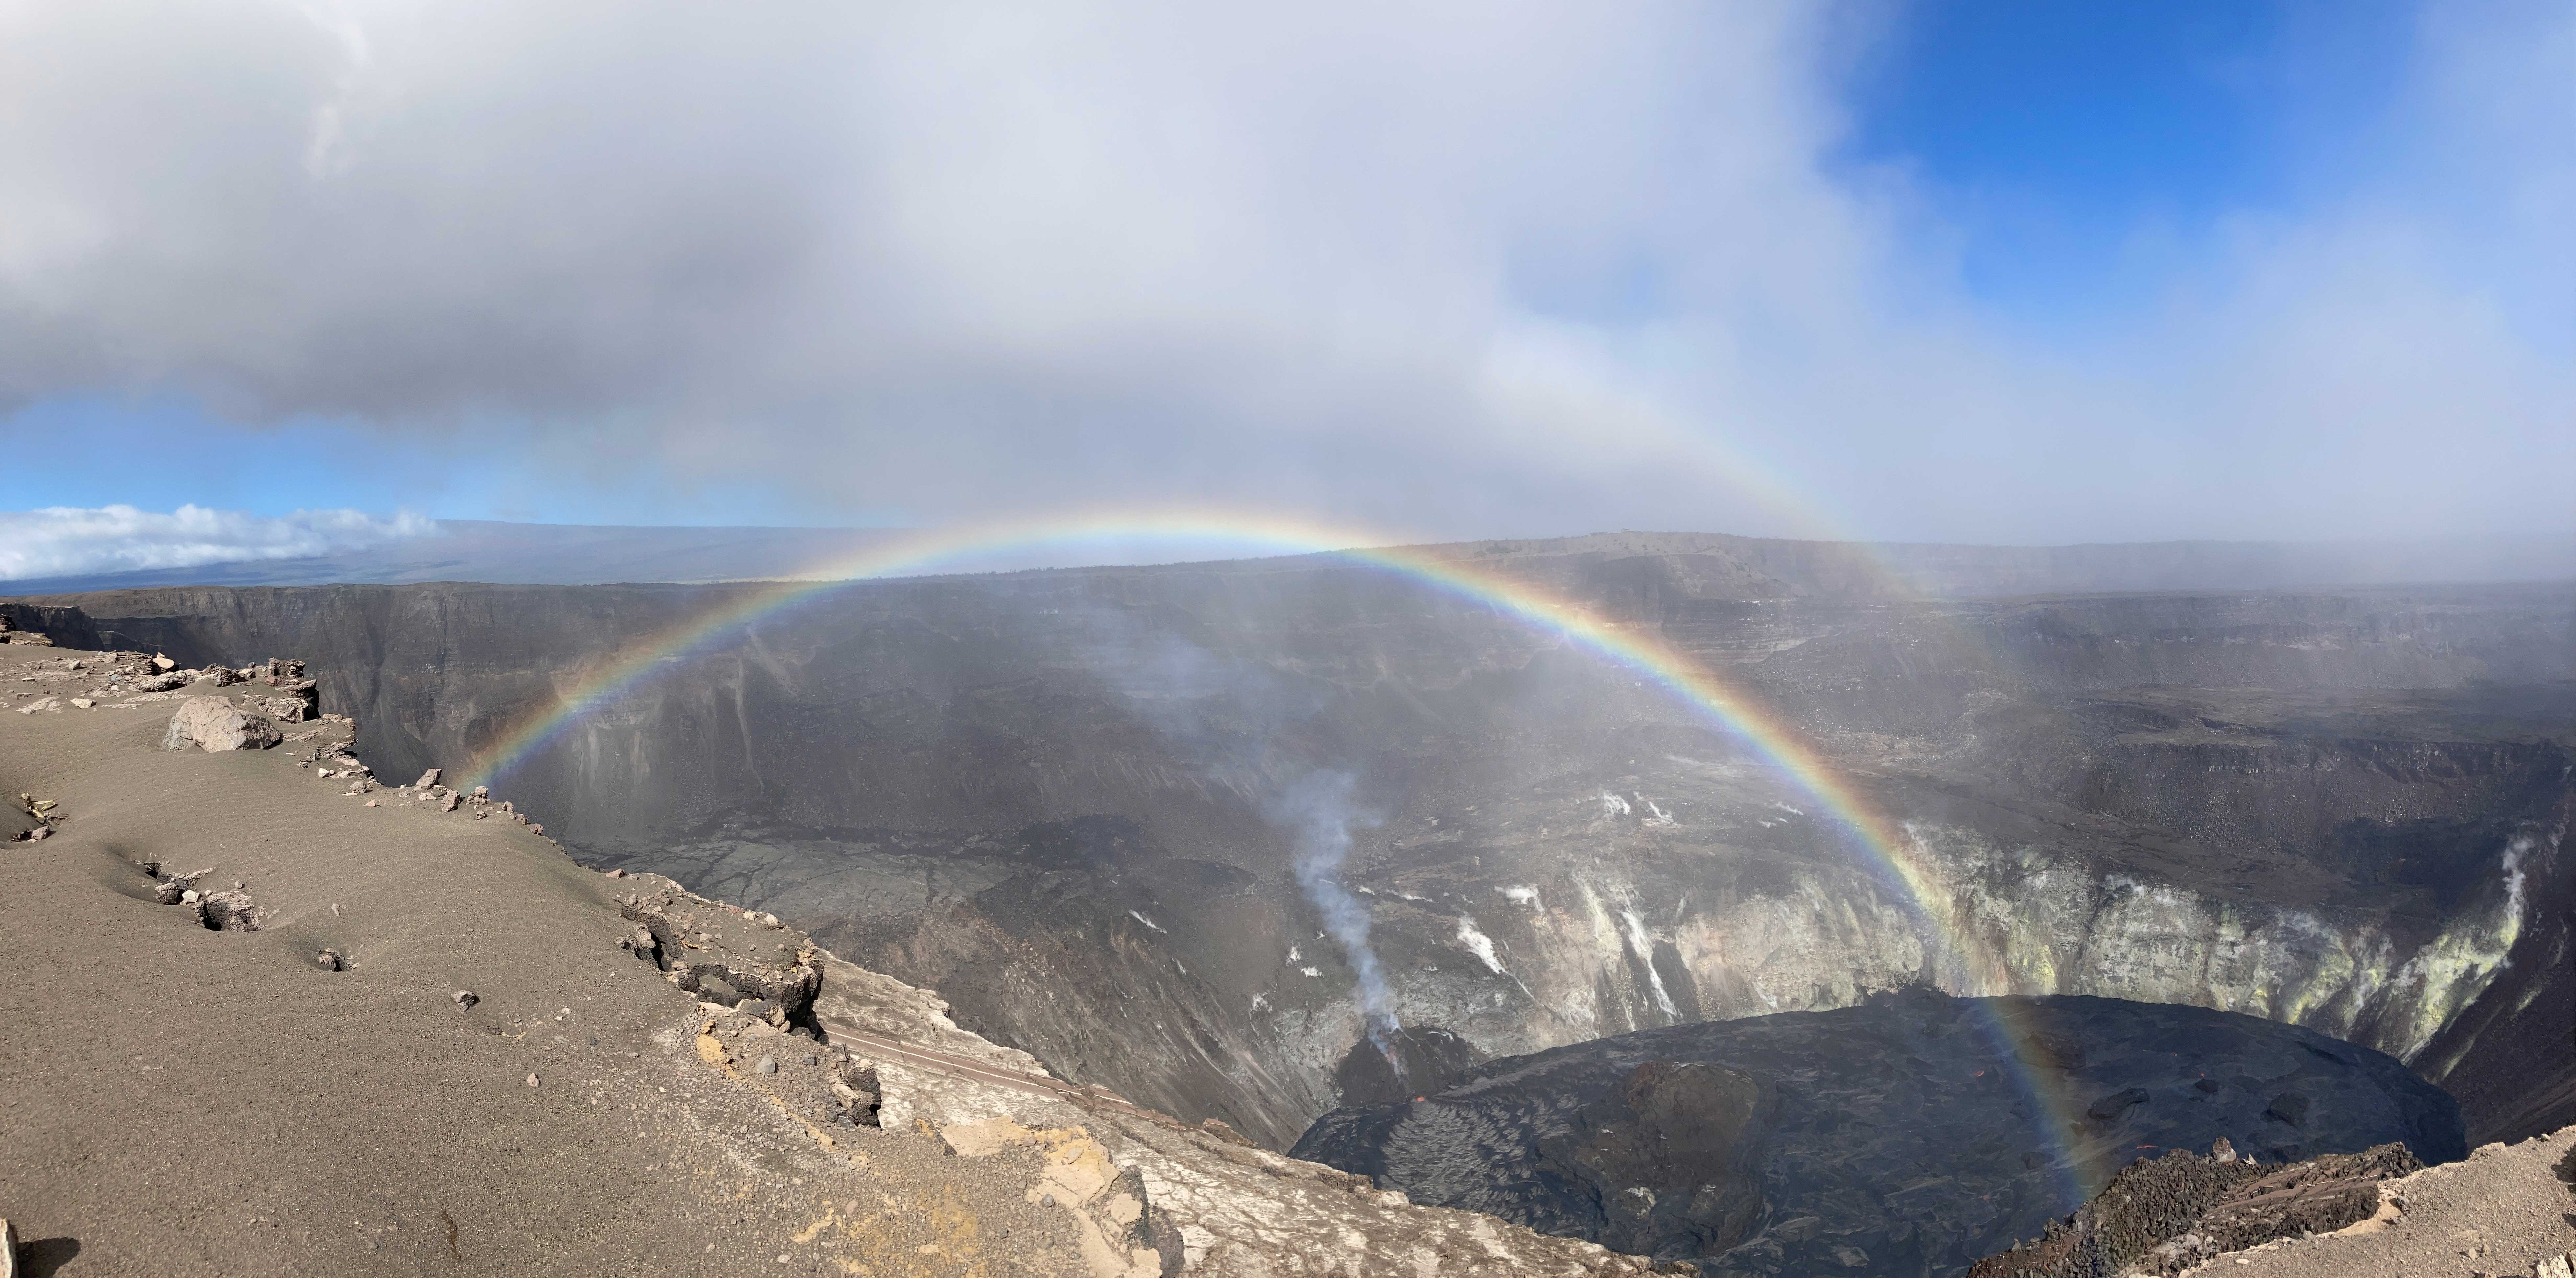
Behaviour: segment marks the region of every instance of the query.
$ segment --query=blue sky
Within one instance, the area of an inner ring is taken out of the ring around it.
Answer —
[[[2138,305],[2158,277],[2159,256],[2195,250],[2218,219],[2258,210],[2289,211],[2369,179],[2371,138],[2386,133],[2412,46],[2414,8],[2385,0],[2178,0],[2172,3],[2073,4],[2031,0],[1953,0],[1897,10],[1892,31],[1851,78],[1852,162],[1898,166],[1918,179],[1942,221],[1958,228],[1961,275],[1974,297],[2029,324],[2080,320]]]
[[[1433,536],[1543,535],[1619,527],[2007,542],[2569,531],[2570,285],[2576,22],[2563,5],[1882,3],[1699,6],[1329,5],[1250,16],[1138,2],[1073,23],[1044,6],[906,16],[789,5],[600,30],[539,9],[462,2],[417,23],[371,0],[211,11],[177,4],[151,25],[52,11],[0,52],[0,396],[13,458],[43,478],[26,505],[323,509],[562,522],[924,524],[1104,505],[1242,504]]]

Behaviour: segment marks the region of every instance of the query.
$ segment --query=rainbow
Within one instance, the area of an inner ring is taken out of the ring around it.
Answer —
[[[1575,602],[1421,544],[1403,545],[1378,532],[1282,517],[1182,510],[1143,515],[1126,511],[907,533],[785,580],[751,583],[723,604],[610,654],[574,678],[552,706],[505,731],[470,767],[468,785],[491,784],[676,660],[711,648],[743,627],[869,579],[926,574],[983,556],[1112,543],[1220,543],[1287,555],[1323,555],[1377,569],[1512,617],[1652,682],[1718,729],[1746,743],[1808,793],[1859,839],[1977,988],[2012,990],[2016,984],[2008,963],[1990,949],[1930,871],[1920,843],[1879,814],[1784,720],[1663,639],[1656,628],[1614,624]],[[2037,1081],[2028,1044],[1999,1017],[1988,1016],[1989,1036],[2021,1065],[2021,1083],[2043,1121],[2055,1126],[2041,1137],[2064,1156],[2051,1162],[2075,1178],[2059,1187],[2079,1199],[2109,1178],[2109,1166],[2080,1166],[2065,1135],[2078,1125],[2066,1099]]]

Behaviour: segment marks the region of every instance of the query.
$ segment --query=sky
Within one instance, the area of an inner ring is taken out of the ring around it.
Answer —
[[[0,436],[21,479],[8,506],[88,511],[0,525],[66,542],[46,563],[133,562],[137,545],[269,547],[399,535],[409,517],[674,524],[929,525],[1179,503],[1299,515],[1434,538],[1555,535],[1621,527],[1971,543],[2576,534],[2576,6],[2265,0],[2084,6],[2021,0],[1634,4],[1319,4],[1256,12],[1197,5],[157,3],[0,4]]]

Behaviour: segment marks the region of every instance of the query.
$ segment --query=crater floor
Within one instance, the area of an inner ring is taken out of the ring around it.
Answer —
[[[2401,1141],[2424,1163],[2454,1162],[2467,1152],[2458,1104],[2389,1056],[2290,1025],[2215,1010],[2084,996],[1957,999],[1920,987],[1847,1008],[1665,1027],[1480,1064],[1410,1100],[1337,1110],[1316,1121],[1292,1154],[1374,1177],[1420,1202],[1465,1208],[1663,1260],[1704,1259],[1711,1274],[1955,1275],[2074,1209],[2119,1166],[2175,1148],[2206,1149],[2217,1139],[2268,1163]]]

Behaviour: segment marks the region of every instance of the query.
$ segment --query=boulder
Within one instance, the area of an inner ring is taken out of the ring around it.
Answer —
[[[432,767],[426,770],[415,783],[415,788],[426,789],[439,783],[442,773],[440,768]]]
[[[259,929],[261,910],[245,893],[236,890],[212,892],[204,896],[199,903],[208,928],[227,931],[254,931]]]
[[[209,752],[271,748],[283,739],[275,724],[264,716],[246,714],[224,697],[205,695],[186,698],[172,717],[161,747],[167,751],[181,751],[193,747]]]

